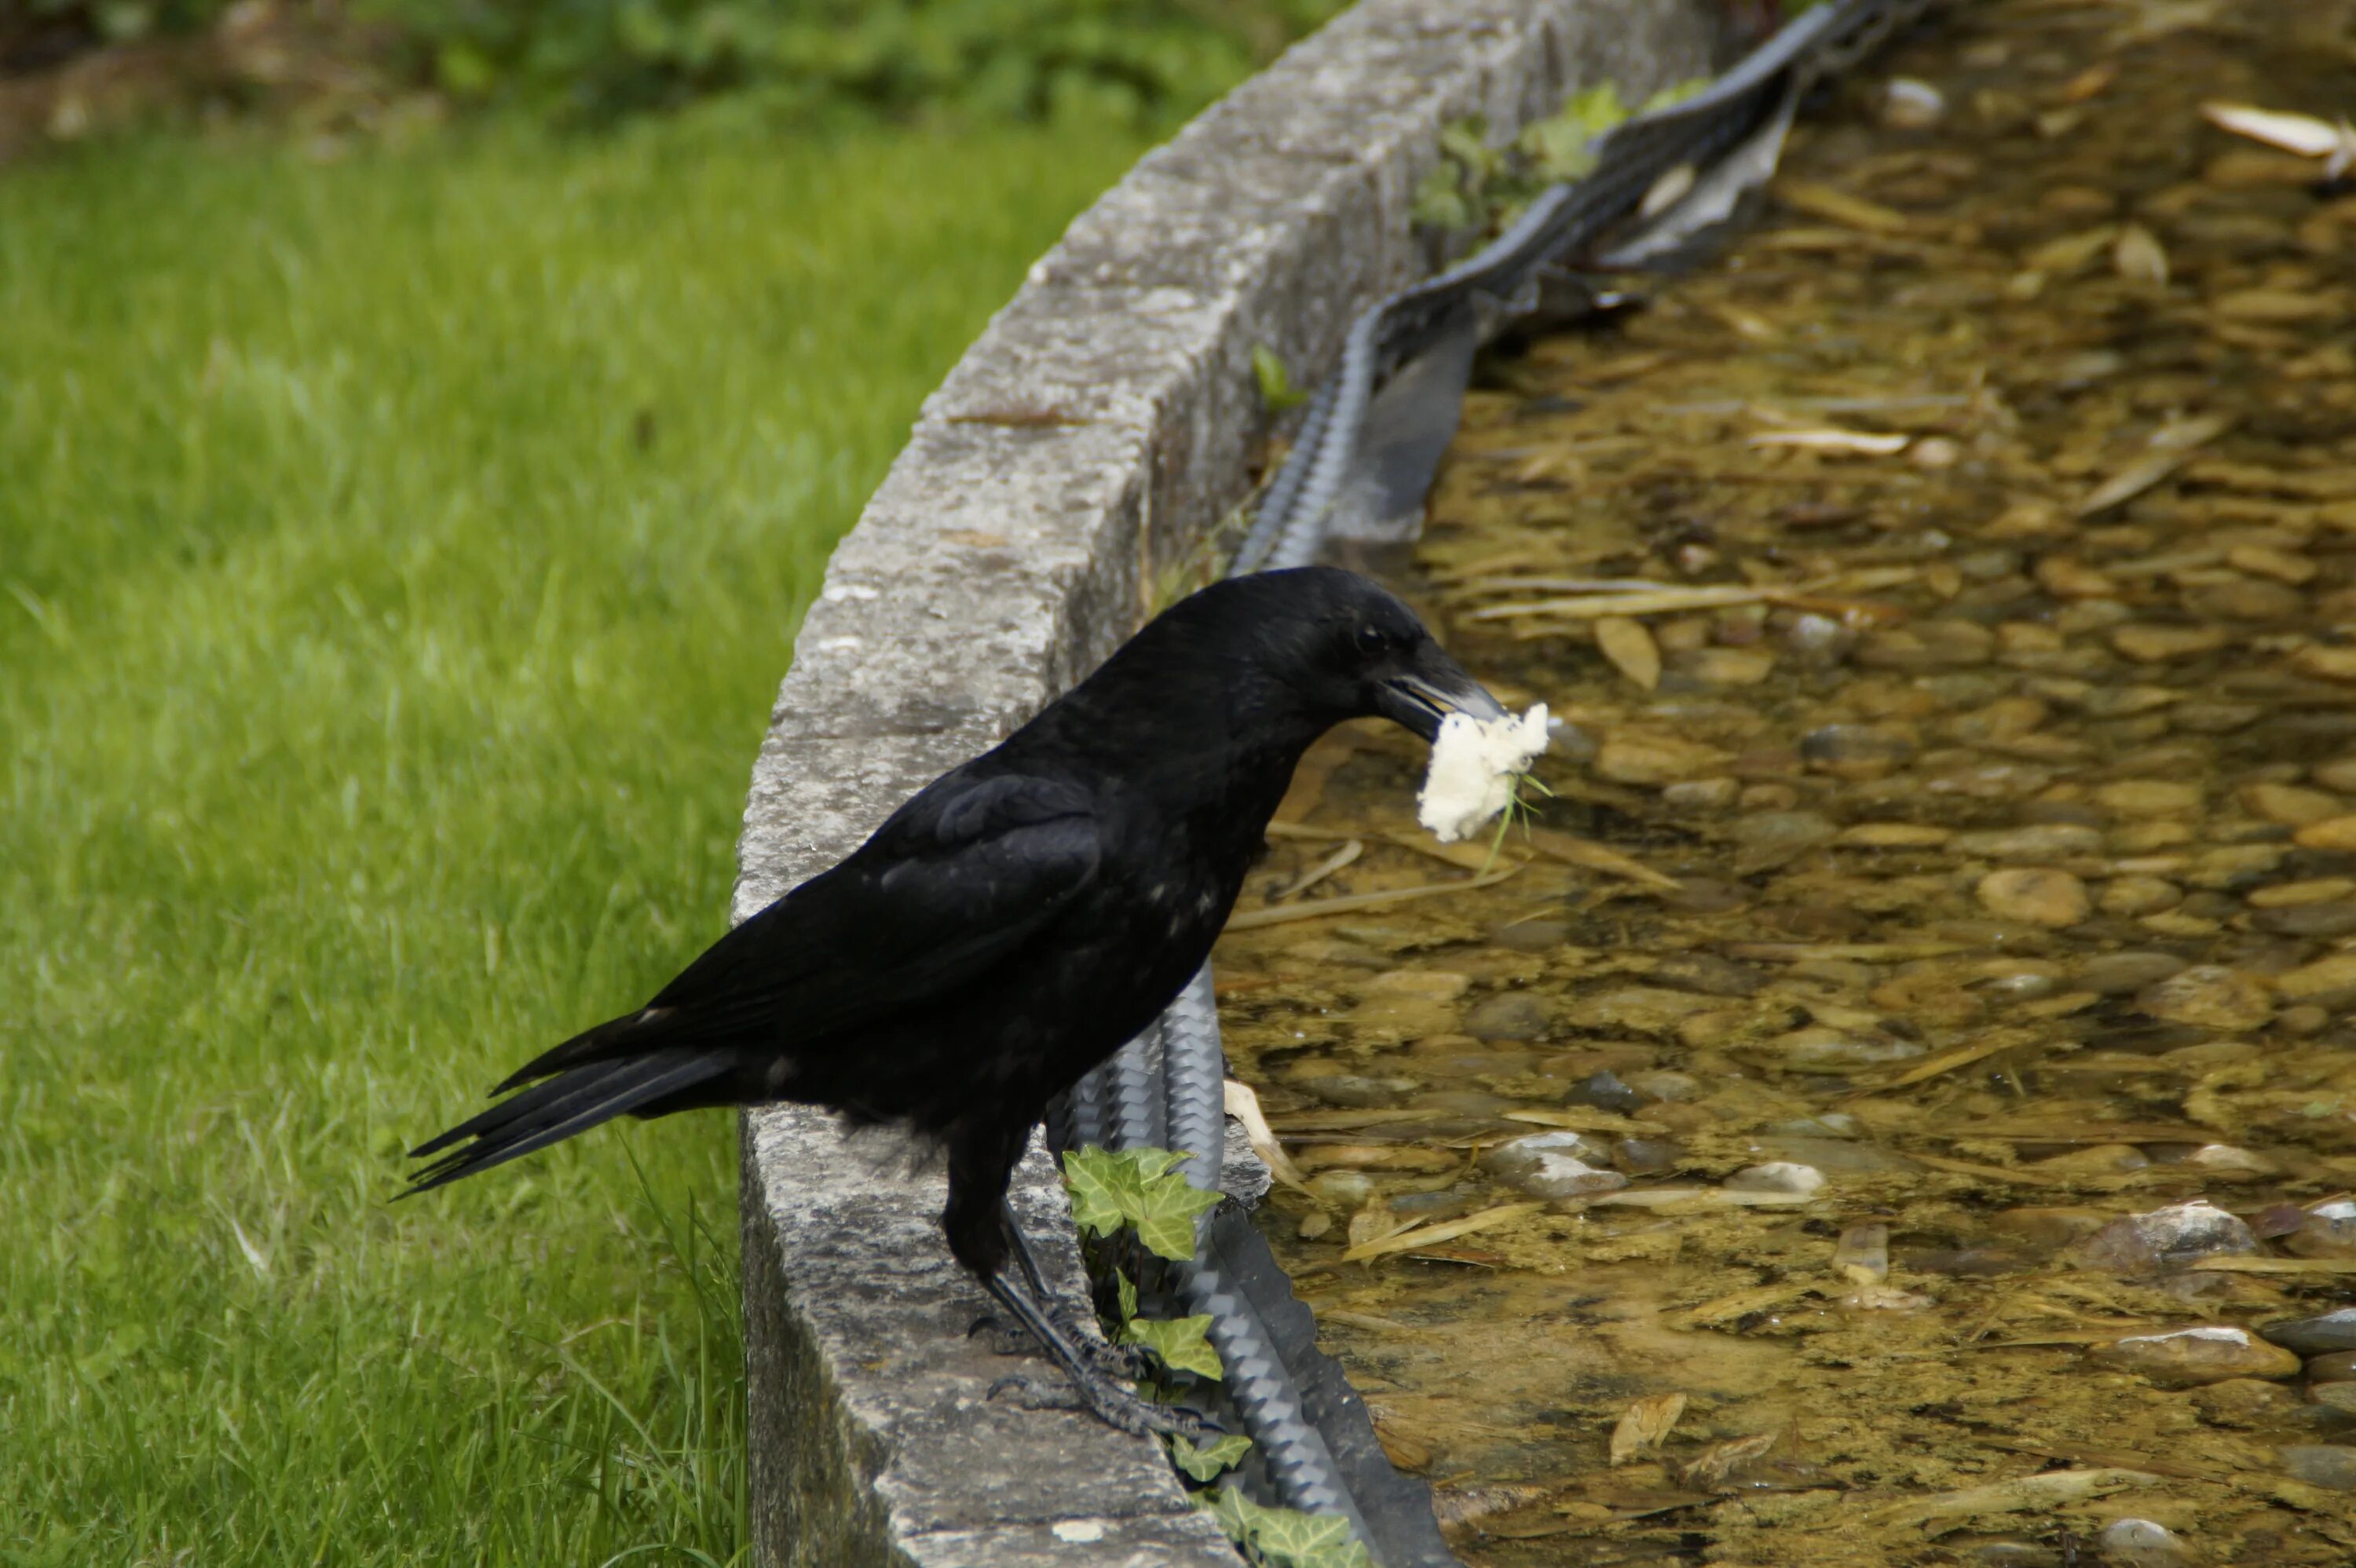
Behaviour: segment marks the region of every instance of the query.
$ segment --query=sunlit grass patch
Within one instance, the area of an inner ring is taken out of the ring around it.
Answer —
[[[743,789],[801,605],[927,390],[1067,218],[1136,155],[1125,134],[868,133],[789,143],[669,123],[594,143],[494,131],[321,168],[282,155],[141,142],[70,156],[0,178],[0,1563],[566,1563],[728,1561],[741,1551],[743,1382],[734,1294],[734,1136],[720,1114],[611,1130],[455,1189],[393,1207],[402,1147],[443,1127],[526,1055],[637,1001],[722,929]]]

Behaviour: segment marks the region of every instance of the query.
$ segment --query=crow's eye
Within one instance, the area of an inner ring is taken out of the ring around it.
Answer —
[[[1381,629],[1371,624],[1362,624],[1356,631],[1355,635],[1355,646],[1360,653],[1370,657],[1383,655],[1390,646],[1390,640]]]

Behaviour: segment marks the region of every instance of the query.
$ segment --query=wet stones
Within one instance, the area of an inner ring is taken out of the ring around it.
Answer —
[[[2314,1486],[2342,1491],[2356,1490],[2356,1447],[2333,1445],[2297,1445],[2286,1446],[2277,1451],[2286,1471],[2294,1478]]]
[[[1746,997],[1756,994],[1768,982],[1765,974],[1754,966],[1705,953],[1672,955],[1656,964],[1649,977],[1656,985],[1713,997]]]
[[[1820,814],[1804,811],[1765,811],[1736,822],[1730,833],[1736,847],[1734,868],[1738,875],[1750,875],[1780,868],[1810,850],[1831,841],[1839,832],[1837,826]]]
[[[1547,1132],[1511,1139],[1486,1153],[1482,1163],[1497,1179],[1529,1196],[1548,1200],[1567,1199],[1613,1190],[1629,1185],[1627,1177],[1607,1168],[1613,1155],[1609,1145],[1576,1132]]]
[[[1778,1195],[1803,1198],[1813,1195],[1826,1184],[1826,1174],[1811,1166],[1790,1161],[1771,1161],[1745,1168],[1726,1178],[1722,1185],[1730,1191]]]
[[[1461,1025],[1463,1032],[1482,1040],[1526,1041],[1542,1040],[1549,1029],[1546,1007],[1538,998],[1522,992],[1505,992],[1485,999],[1466,1014]]]
[[[2090,917],[2093,906],[2083,881],[2070,872],[2050,868],[2025,867],[1998,869],[1982,879],[1976,891],[1980,904],[1997,919],[2051,928],[2076,925]]]
[[[2356,1307],[2348,1307],[2316,1316],[2265,1325],[2261,1331],[2267,1339],[2301,1356],[2315,1356],[2356,1351]]]
[[[2194,965],[2148,986],[2136,995],[2136,1008],[2163,1020],[2225,1032],[2246,1030],[2262,1026],[2273,1014],[2274,1003],[2266,987],[2254,976],[2217,965]]]
[[[2173,625],[2129,622],[2111,629],[2111,645],[2122,655],[2137,662],[2157,664],[2212,653],[2225,647],[2231,636],[2225,628],[2213,625]]]
[[[1630,987],[1580,998],[1567,1011],[1567,1021],[1576,1028],[1603,1030],[1624,1030],[1641,1034],[1665,1035],[1674,1033],[1681,1021],[1715,1005],[1711,998],[1687,992],[1650,987]]]
[[[2139,991],[2180,972],[2188,966],[2183,959],[2166,953],[2132,950],[2092,957],[2081,967],[2075,982],[2080,987],[2104,995],[2121,995]]]
[[[2203,1325],[2144,1335],[2129,1336],[2090,1350],[2089,1358],[2097,1364],[2139,1374],[2163,1384],[2184,1386],[2238,1378],[2273,1379],[2292,1377],[2301,1370],[2300,1359],[2236,1325]]]
[[[2140,1274],[2183,1268],[2209,1256],[2255,1254],[2259,1250],[2256,1238],[2245,1221],[2203,1200],[2196,1200],[2136,1215],[2125,1216],[2111,1221],[2076,1246],[2074,1256],[2083,1266]]]
[[[1593,765],[1597,774],[1612,782],[1624,784],[1658,786],[1721,773],[1730,759],[1729,754],[1712,746],[1671,736],[1623,734],[1612,736],[1601,744]]]
[[[2320,1258],[2356,1258],[2356,1200],[2340,1197],[2316,1204],[2307,1210],[2297,1228],[2280,1239],[2285,1249],[2302,1256]]]
[[[2095,1538],[2103,1563],[2117,1568],[2190,1568],[2199,1560],[2190,1547],[2177,1534],[2156,1521],[2138,1518],[2120,1518],[2106,1524]]]
[[[1916,748],[1906,736],[1874,725],[1833,724],[1814,729],[1803,737],[1800,747],[1801,759],[1810,769],[1850,780],[1862,781],[1883,778],[1912,759]]]
[[[1955,854],[1995,860],[2039,862],[2101,853],[2104,844],[2102,833],[2088,826],[2067,823],[2046,823],[2009,828],[1956,833],[1948,845]]]

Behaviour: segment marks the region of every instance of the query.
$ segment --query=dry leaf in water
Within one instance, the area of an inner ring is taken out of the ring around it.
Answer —
[[[1762,432],[1750,436],[1749,444],[1754,448],[1790,447],[1816,452],[1873,455],[1893,454],[1903,450],[1911,438],[1902,434],[1861,432],[1828,427],[1825,428]]]
[[[1613,1467],[1622,1466],[1648,1449],[1658,1448],[1687,1406],[1688,1396],[1681,1392],[1644,1398],[1633,1403],[1620,1417],[1610,1441],[1609,1463]]]
[[[2253,105],[2211,101],[2201,105],[2201,113],[2212,123],[2228,132],[2299,155],[2328,159],[2321,177],[2336,178],[2356,162],[2356,130],[2344,118],[2336,125],[2316,117],[2286,112],[2265,110]]]
[[[1651,634],[1638,622],[1623,616],[1608,616],[1598,619],[1594,628],[1598,647],[1622,673],[1645,691],[1657,688],[1662,667],[1659,650]]]

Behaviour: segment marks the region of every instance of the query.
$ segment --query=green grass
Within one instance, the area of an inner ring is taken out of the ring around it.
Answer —
[[[0,1564],[723,1563],[742,1553],[744,1466],[732,1125],[722,1113],[608,1130],[447,1192],[393,1206],[404,1146],[444,1126],[526,1055],[638,1001],[723,929],[742,794],[800,607],[929,389],[1064,222],[1140,150],[1124,131],[862,132],[769,140],[688,123],[572,143],[498,128],[321,167],[269,148],[117,144],[0,178]]]

